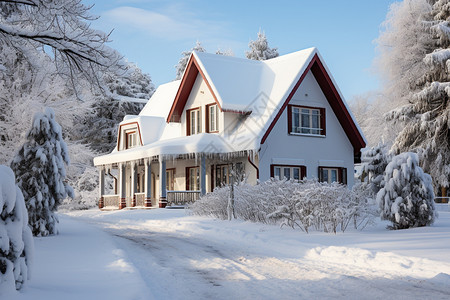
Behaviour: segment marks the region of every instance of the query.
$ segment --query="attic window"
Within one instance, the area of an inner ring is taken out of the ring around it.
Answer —
[[[134,131],[126,131],[125,134],[125,149],[128,149],[133,148],[137,146],[137,134],[136,130],[132,130]]]
[[[295,106],[291,105],[288,112],[289,116],[288,119],[288,123],[289,133],[292,134],[320,135],[323,136],[326,134],[325,129],[325,109],[321,108],[301,106]]]

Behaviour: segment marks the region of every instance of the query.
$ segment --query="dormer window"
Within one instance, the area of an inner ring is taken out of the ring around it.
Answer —
[[[125,149],[128,149],[133,148],[137,146],[137,134],[136,130],[130,130],[125,132]]]
[[[200,108],[197,108],[193,109],[187,110],[187,135],[192,135],[196,134],[201,133],[201,112]]]
[[[295,106],[291,105],[289,108],[289,122],[288,126],[290,134],[320,135],[325,136],[325,108],[319,108],[299,106]]]
[[[206,111],[207,115],[206,126],[207,124],[207,132],[211,133],[218,132],[219,130],[219,125],[218,127],[219,122],[218,105],[216,104],[210,104],[205,107],[207,107]]]

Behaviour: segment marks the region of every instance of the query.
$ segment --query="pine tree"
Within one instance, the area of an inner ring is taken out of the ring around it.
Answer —
[[[260,30],[257,35],[258,35],[258,38],[254,41],[250,41],[248,47],[249,45],[250,51],[246,51],[246,56],[248,59],[257,60],[265,60],[273,58],[279,56],[277,49],[278,48],[271,48],[268,46],[268,42],[265,33]]]
[[[61,128],[55,119],[54,111],[50,108],[46,108],[43,112],[39,112],[34,115],[32,126],[26,137],[27,139],[12,161],[11,166],[16,176],[16,181],[24,196],[29,216],[29,224],[32,230],[33,235],[38,236],[46,236],[50,234],[57,234],[56,224],[58,220],[55,212],[63,199],[69,196],[73,199],[74,195],[73,190],[65,180],[66,175],[65,164],[69,164],[69,159],[67,147],[63,139]]]
[[[381,188],[385,170],[387,166],[391,159],[390,155],[388,153],[387,146],[381,143],[374,147],[370,148],[362,153],[362,169],[364,180],[369,186],[370,190],[375,196]]]
[[[3,165],[0,165],[0,291],[7,290],[21,289],[29,277],[29,267],[31,263],[34,250],[34,246],[31,231],[28,225],[28,216],[23,196],[21,191],[15,184],[14,174],[11,169]]]
[[[177,65],[175,66],[176,70],[176,80],[182,79],[181,78],[186,68],[190,56],[193,51],[202,52],[206,52],[206,50],[204,49],[199,41],[197,41],[196,44],[190,51],[186,51],[182,52],[182,56],[179,61]]]
[[[450,15],[450,5],[448,0],[430,0],[431,11],[423,16],[425,21],[418,20],[424,29],[423,33],[431,37],[431,44],[423,58],[424,72],[420,73],[420,77],[416,82],[416,86],[411,88],[408,104],[392,111],[388,115],[388,119],[404,124],[404,128],[399,134],[393,146],[393,150],[397,153],[408,151],[415,151],[420,155],[422,168],[431,175],[435,183],[443,187],[449,187],[450,169],[450,107],[449,103],[450,95],[450,26],[448,22]]]
[[[435,218],[434,195],[431,176],[423,172],[419,165],[419,160],[417,154],[410,152],[405,152],[394,157],[391,162],[387,165],[383,181],[383,186],[378,193],[376,199],[380,209],[381,218],[392,222],[392,229],[404,229],[412,227],[418,227],[430,225],[434,222]]]

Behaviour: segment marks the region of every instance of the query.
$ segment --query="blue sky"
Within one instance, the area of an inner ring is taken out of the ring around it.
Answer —
[[[101,18],[92,23],[92,27],[107,32],[112,30],[110,46],[118,50],[130,61],[134,62],[146,73],[150,74],[156,86],[174,79],[176,65],[183,51],[191,49],[198,39],[208,52],[214,52],[219,48],[223,50],[231,49],[237,57],[244,57],[250,40],[255,40],[259,29],[264,30],[271,47],[277,47],[280,55],[286,54],[314,46],[318,48],[345,98],[350,101],[353,96],[377,89],[380,81],[374,72],[372,65],[376,50],[375,40],[378,36],[389,7],[393,0],[350,0],[246,1],[206,1],[198,0],[176,1],[150,0],[83,0],[86,5],[94,4],[91,13]]]

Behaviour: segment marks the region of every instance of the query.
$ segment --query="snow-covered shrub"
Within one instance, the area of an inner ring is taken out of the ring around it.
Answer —
[[[55,119],[55,115],[52,109],[46,108],[44,112],[36,113],[33,119],[31,130],[27,133],[27,139],[14,158],[11,164],[11,167],[15,173],[18,186],[22,190],[29,216],[29,224],[32,230],[33,235],[38,236],[44,236],[57,233],[56,224],[58,222],[57,217],[54,213],[64,198],[69,197],[73,198],[74,194],[73,190],[66,181],[66,177],[65,164],[69,163],[68,149],[62,137],[62,133],[61,128]]]
[[[31,231],[28,225],[28,216],[23,196],[21,191],[15,184],[15,179],[12,170],[6,166],[0,165],[0,290],[20,290],[29,278],[29,267],[31,263],[34,247]]]
[[[385,169],[391,159],[391,156],[388,152],[387,146],[383,144],[379,144],[375,147],[372,147],[362,153],[362,177],[366,183],[367,182],[369,187],[371,191],[374,195],[381,189]]]
[[[345,231],[348,225],[352,224],[357,228],[363,227],[372,220],[374,215],[372,201],[367,195],[367,188],[360,187],[350,190],[345,186],[335,183],[331,184],[321,183],[316,180],[305,180],[300,182],[271,179],[258,185],[253,186],[243,183],[235,186],[235,213],[237,218],[249,221],[284,225],[300,229],[307,232],[312,228],[328,232]],[[228,187],[217,188],[211,193],[204,196],[189,207],[193,214],[213,216],[222,219],[227,219],[227,204],[230,193]]]
[[[392,229],[403,229],[413,227],[427,226],[434,222],[435,216],[434,195],[431,176],[423,172],[419,165],[419,160],[417,154],[408,152],[395,156],[385,169],[384,186],[378,193],[376,199],[380,210],[381,218],[392,222]]]

